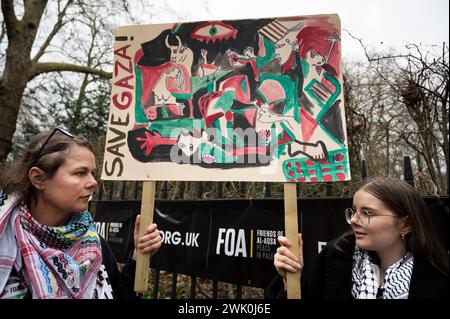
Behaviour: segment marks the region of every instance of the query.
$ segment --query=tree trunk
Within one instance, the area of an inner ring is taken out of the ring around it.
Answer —
[[[22,96],[28,82],[32,77],[32,62],[30,56],[33,45],[41,18],[48,1],[37,0],[24,2],[24,14],[22,20],[17,20],[14,11],[12,1],[4,0],[1,5],[8,37],[8,47],[6,53],[6,58],[4,71],[0,79],[0,95],[1,115],[3,119],[0,129],[0,161],[5,160],[12,147],[12,140],[16,127],[17,117],[19,112]]]
[[[446,179],[444,175],[444,181],[447,181],[445,187],[446,185],[446,192],[448,195],[450,191],[449,186],[449,168],[450,170],[449,163],[449,134],[447,126],[449,122],[449,117],[447,107],[447,102],[449,94],[449,84],[447,78],[447,82],[445,88],[445,92],[441,100],[441,109],[442,115],[441,119],[442,123],[441,128],[443,136],[443,150],[445,158],[445,163]]]
[[[14,85],[9,84],[5,85],[0,84],[0,100],[1,110],[3,121],[2,125],[0,125],[0,161],[5,160],[12,148],[12,140],[16,127],[17,118],[21,101],[22,95],[25,88],[26,84],[14,82]]]

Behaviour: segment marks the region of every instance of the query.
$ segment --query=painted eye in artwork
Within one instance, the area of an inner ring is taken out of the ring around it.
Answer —
[[[191,33],[191,37],[202,42],[217,41],[227,40],[231,38],[236,38],[237,33],[237,29],[230,25],[219,21],[214,22],[208,22],[201,25],[195,28]]]

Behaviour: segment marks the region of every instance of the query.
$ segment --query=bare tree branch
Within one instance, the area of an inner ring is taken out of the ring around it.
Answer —
[[[67,9],[72,5],[73,1],[74,0],[68,0],[66,4],[63,9],[59,11],[56,23],[54,25],[52,30],[49,34],[44,42],[41,46],[36,54],[32,59],[33,62],[37,62],[39,59],[45,52],[52,40],[64,25],[65,24],[63,20],[66,14]]]
[[[6,24],[6,30],[8,34],[8,37],[12,36],[12,31],[17,23],[18,23],[14,10],[13,0],[2,0],[1,2],[1,6],[4,18],[5,26]]]
[[[108,79],[112,79],[112,73],[104,71],[103,70],[87,66],[78,65],[66,63],[48,62],[50,63],[37,63],[33,64],[30,80],[40,74],[50,72],[56,72],[67,71],[84,73],[97,75],[103,78]]]

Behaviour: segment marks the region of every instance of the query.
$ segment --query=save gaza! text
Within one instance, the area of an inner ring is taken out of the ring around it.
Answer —
[[[130,115],[128,109],[132,104],[133,100],[134,80],[133,67],[131,54],[127,53],[127,49],[129,49],[130,43],[119,48],[114,51],[114,73],[113,92],[111,104],[112,106],[110,114],[109,124],[106,145],[106,152],[107,158],[104,163],[104,171],[107,177],[114,175],[119,178],[122,175],[124,167],[123,158],[125,157],[124,153],[126,142],[126,133],[130,119]]]

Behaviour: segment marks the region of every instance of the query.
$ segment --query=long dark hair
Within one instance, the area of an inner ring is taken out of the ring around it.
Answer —
[[[363,190],[373,195],[381,201],[395,214],[400,217],[408,217],[411,228],[411,232],[406,235],[407,250],[412,253],[414,257],[430,263],[434,267],[443,273],[448,276],[449,263],[447,254],[436,236],[431,220],[429,211],[419,191],[410,185],[398,179],[381,177],[377,177],[370,180],[360,187],[359,190]]]
[[[72,147],[77,146],[84,147],[92,151],[91,145],[85,138],[81,137],[68,135],[60,130],[56,129],[54,130],[40,133],[33,137],[20,158],[8,169],[2,177],[2,190],[7,193],[20,193],[28,203],[35,197],[35,190],[28,177],[29,170],[33,167],[37,167],[43,170],[45,174],[45,178],[49,179],[57,172],[58,168],[62,165],[69,154]]]

